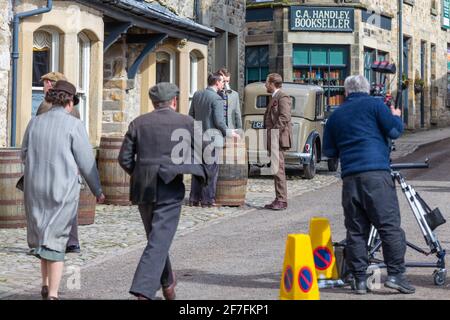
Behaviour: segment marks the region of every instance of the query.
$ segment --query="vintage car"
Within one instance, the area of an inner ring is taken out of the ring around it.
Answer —
[[[327,159],[322,154],[323,129],[325,121],[324,92],[322,88],[318,86],[293,83],[283,83],[283,91],[291,97],[292,101],[291,120],[293,132],[293,136],[292,147],[285,154],[285,159],[286,167],[303,167],[304,178],[311,179],[315,176],[318,162],[323,161],[327,161],[329,171],[336,171],[338,166],[338,159]],[[250,165],[256,165],[261,167],[270,165],[270,158],[265,144],[266,138],[266,133],[264,129],[263,115],[271,98],[271,94],[267,93],[264,83],[259,82],[250,84],[245,87],[243,114],[243,125],[247,139],[248,160]]]

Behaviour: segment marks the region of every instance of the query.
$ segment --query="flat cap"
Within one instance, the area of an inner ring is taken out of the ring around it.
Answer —
[[[172,100],[175,97],[179,94],[179,88],[174,84],[166,82],[161,82],[150,88],[149,92],[149,96],[152,101],[155,102],[163,102]]]
[[[46,74],[42,76],[41,77],[41,81],[48,80],[57,82],[56,81],[62,80],[67,81],[67,79],[62,73],[58,72],[51,72]]]

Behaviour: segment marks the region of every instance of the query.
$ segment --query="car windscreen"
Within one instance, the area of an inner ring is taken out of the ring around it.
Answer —
[[[290,96],[291,100],[292,107],[292,111],[295,112],[295,116],[300,116],[300,117],[304,116],[304,109],[306,105],[307,101],[307,97],[305,96],[298,96],[296,97]],[[258,95],[256,99],[256,108],[259,109],[263,109],[267,107],[267,106],[270,102],[273,96],[269,95]]]

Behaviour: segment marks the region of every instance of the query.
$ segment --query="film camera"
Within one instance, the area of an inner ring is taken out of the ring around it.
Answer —
[[[370,95],[377,97],[381,97],[386,105],[389,107],[393,104],[393,98],[389,91],[387,90],[386,86],[387,74],[396,74],[396,68],[395,64],[384,61],[375,61],[371,66],[372,70],[377,73],[380,73],[380,77],[375,77],[381,81],[377,82],[371,84],[371,88]]]

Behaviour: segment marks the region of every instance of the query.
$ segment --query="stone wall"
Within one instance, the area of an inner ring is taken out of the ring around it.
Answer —
[[[0,147],[6,147],[8,143],[7,139],[8,135],[8,114],[7,109],[8,111],[9,95],[8,97],[9,89],[9,77],[11,58],[10,60],[11,48],[11,39],[10,23],[12,16],[11,0],[0,1]]]
[[[104,69],[103,100],[103,118],[102,133],[105,134],[123,133],[126,129],[126,125],[123,120],[126,107],[126,100],[127,76],[125,68],[127,64],[127,57],[126,59],[127,48],[126,44],[122,42],[118,42],[110,47],[106,52],[104,58]]]
[[[127,45],[124,41],[120,41],[115,44],[105,53],[104,62],[103,111],[103,126],[102,130],[104,135],[120,135],[125,133],[130,122],[140,114],[141,75],[138,73],[134,79],[128,79],[127,75],[127,71],[135,60],[137,56],[143,49],[143,45]]]
[[[257,45],[268,44],[270,48],[270,71],[282,73],[287,81],[292,81],[292,59],[289,57],[293,43],[336,44],[350,44],[351,56],[351,74],[364,73],[364,48],[367,47],[387,52],[391,61],[398,64],[398,36],[397,1],[387,0],[362,0],[355,4],[355,28],[353,34],[335,33],[322,33],[290,32],[287,24],[288,18],[287,6],[282,6],[283,1],[274,1],[279,4],[274,7],[274,21],[256,22],[247,23],[248,32],[247,37],[247,45]],[[408,77],[413,80],[408,90],[408,129],[420,129],[421,107],[421,94],[414,94],[413,83],[416,75],[425,80],[424,101],[424,107],[425,127],[450,126],[450,108],[446,106],[447,90],[447,45],[450,41],[449,33],[441,28],[441,2],[437,1],[437,10],[432,10],[430,0],[416,0],[414,6],[404,4],[403,25],[403,31],[405,35],[411,38],[410,59]],[[322,5],[329,2],[331,6],[352,6],[348,4],[331,4],[335,1],[307,0],[309,1],[289,1],[290,4]],[[392,27],[390,31],[379,27],[379,17],[380,13],[391,18]],[[425,58],[425,71],[423,76],[420,71],[421,59],[420,53],[422,40],[426,43]],[[362,8],[375,13],[371,23],[362,22]],[[397,78],[390,76],[394,96],[396,94]],[[247,0],[247,4],[259,7],[268,5]],[[431,47],[432,43],[436,48],[435,58],[432,60]]]
[[[245,22],[246,0],[201,0],[201,14],[200,23],[215,29],[220,32],[230,33],[237,36],[237,51],[236,55],[238,62],[228,58],[225,64],[232,73],[232,82],[235,81],[234,86],[242,98],[244,85],[245,71],[245,44],[246,26]],[[216,48],[218,44],[218,40],[216,39],[210,42],[208,49],[208,73],[216,71],[215,69],[219,68],[221,63],[217,61]]]

